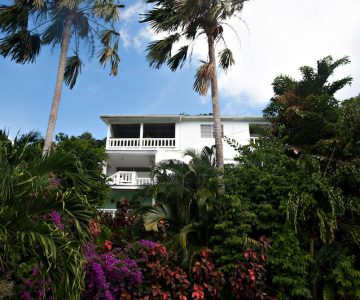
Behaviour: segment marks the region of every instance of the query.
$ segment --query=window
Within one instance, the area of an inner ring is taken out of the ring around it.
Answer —
[[[113,136],[111,137],[118,138],[126,138],[124,139],[131,138],[139,138],[140,136],[140,124],[111,124],[112,128]]]
[[[204,138],[211,138],[212,136],[212,131],[213,125],[207,125],[201,124],[201,137]]]
[[[146,138],[175,138],[175,123],[145,123],[143,126],[143,137]]]
[[[214,126],[215,125],[201,124],[201,138],[213,138],[215,137]],[[221,125],[222,130],[221,134],[223,138],[224,135],[224,132],[223,125]]]

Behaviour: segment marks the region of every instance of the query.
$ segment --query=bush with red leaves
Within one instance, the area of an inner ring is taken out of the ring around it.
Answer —
[[[191,277],[193,281],[193,286],[192,299],[217,299],[225,283],[224,275],[222,272],[216,271],[213,262],[209,258],[210,253],[210,249],[206,248],[203,248],[200,254],[195,257],[195,262],[191,270]]]
[[[234,272],[234,276],[230,280],[232,288],[234,294],[237,299],[244,299],[248,300],[261,299],[273,299],[268,297],[265,291],[265,274],[266,272],[264,266],[263,266],[266,260],[266,252],[270,247],[269,242],[265,236],[261,236],[259,240],[261,246],[259,250],[255,250],[249,247],[243,254],[244,260],[237,265]]]
[[[165,246],[161,244],[152,242],[151,241],[141,240],[135,246],[135,250],[138,246],[136,261],[142,266],[143,280],[143,291],[141,292],[142,296],[140,299],[144,300],[161,299],[165,300],[168,299],[173,299],[188,300],[187,296],[190,285],[190,282],[185,271],[177,265],[176,257],[172,253],[168,253]]]

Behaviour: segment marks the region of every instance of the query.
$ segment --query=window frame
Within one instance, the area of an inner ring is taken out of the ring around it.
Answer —
[[[200,124],[200,134],[201,138],[215,138],[214,124]],[[221,124],[221,134],[223,138],[224,136],[224,126],[225,125]],[[204,127],[207,127],[211,129],[204,130],[204,129]],[[203,136],[206,134],[204,134],[206,131],[207,135],[206,133],[207,136]]]

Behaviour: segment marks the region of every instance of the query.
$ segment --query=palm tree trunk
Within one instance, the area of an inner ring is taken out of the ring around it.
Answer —
[[[47,154],[51,149],[52,143],[58,111],[60,101],[65,69],[66,65],[66,61],[67,53],[70,41],[71,33],[72,20],[72,16],[69,16],[65,24],[64,33],[61,46],[61,51],[58,68],[56,83],[55,88],[51,110],[49,118],[48,124],[43,150],[43,156],[47,155]]]
[[[212,34],[208,34],[207,36],[209,52],[209,58],[210,62],[213,66],[213,72],[211,78],[212,105],[213,111],[214,131],[215,135],[216,157],[216,165],[219,170],[223,170],[224,168],[223,148],[221,120],[219,99],[218,84],[217,80],[216,63],[215,48],[214,37]]]
[[[315,254],[315,247],[314,245],[315,241],[314,237],[311,237],[310,239],[309,252],[310,250],[310,255],[314,260]],[[312,299],[316,300],[317,298],[317,284],[315,280],[311,285],[311,291]]]

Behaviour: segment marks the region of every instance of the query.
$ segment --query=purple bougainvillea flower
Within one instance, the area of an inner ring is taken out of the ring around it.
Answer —
[[[97,285],[100,289],[108,289],[109,285],[106,280],[106,276],[105,275],[101,264],[93,261],[92,266],[95,281]]]
[[[64,227],[61,220],[61,216],[57,211],[53,210],[49,213],[49,216],[53,222],[60,230],[64,230]]]
[[[31,271],[32,276],[36,276],[38,274],[39,270],[39,268],[37,267],[33,267]]]
[[[149,247],[147,248],[154,249],[157,245],[158,244],[154,242],[149,240],[141,240],[138,242],[140,246],[145,247]]]
[[[116,300],[112,294],[109,290],[106,290],[105,293],[105,299],[108,300]]]
[[[26,300],[32,300],[31,295],[29,291],[23,291],[21,294],[21,299]]]
[[[90,262],[92,259],[96,258],[97,253],[96,252],[96,247],[94,243],[90,241],[91,242],[88,242],[82,246],[83,255],[84,255],[86,259]]]

